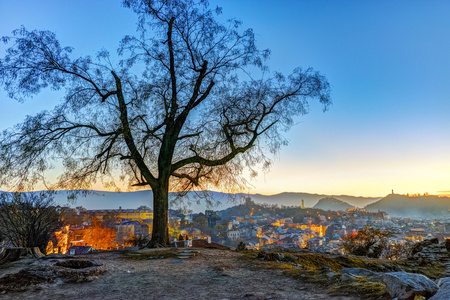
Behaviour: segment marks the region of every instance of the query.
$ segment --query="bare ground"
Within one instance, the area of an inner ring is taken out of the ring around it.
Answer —
[[[238,252],[223,250],[199,249],[201,253],[197,256],[186,259],[169,258],[159,259],[129,260],[123,254],[116,252],[101,253],[77,257],[96,261],[104,264],[105,273],[92,281],[84,283],[65,283],[59,280],[51,284],[30,285],[22,292],[6,292],[0,285],[1,299],[141,299],[278,299],[333,299],[348,300],[359,299],[352,296],[345,296],[333,297],[324,293],[320,287],[287,277],[279,270],[266,268],[263,262],[243,260]],[[16,272],[31,262],[23,261],[0,269],[0,278]],[[40,260],[32,262],[34,266],[47,263]],[[140,253],[147,255],[154,250],[141,250]]]

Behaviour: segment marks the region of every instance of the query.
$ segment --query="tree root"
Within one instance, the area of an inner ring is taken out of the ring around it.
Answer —
[[[164,248],[168,247],[168,245],[164,245],[154,241],[150,241],[144,248]]]
[[[38,247],[25,248],[23,247],[19,247],[17,248],[4,248],[0,255],[0,265],[1,265],[19,260],[23,258],[40,258],[44,256],[41,252]]]

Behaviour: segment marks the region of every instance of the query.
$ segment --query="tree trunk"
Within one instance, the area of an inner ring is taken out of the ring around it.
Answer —
[[[168,182],[153,189],[153,208],[154,212],[153,223],[152,237],[151,241],[148,246],[153,248],[154,247],[165,247],[169,245],[168,222],[168,197],[169,193],[168,191],[169,187]]]
[[[19,260],[26,257],[29,258],[40,258],[44,256],[38,247],[32,247],[28,248],[22,247],[18,247],[16,248],[4,248],[0,255],[0,265]]]

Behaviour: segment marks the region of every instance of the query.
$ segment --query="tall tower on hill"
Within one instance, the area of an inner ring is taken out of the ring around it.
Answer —
[[[301,209],[305,209],[304,202],[304,201],[302,198],[301,205]]]

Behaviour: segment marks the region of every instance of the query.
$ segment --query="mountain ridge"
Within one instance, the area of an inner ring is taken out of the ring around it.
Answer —
[[[205,191],[211,200],[217,204],[217,205],[208,208],[202,200],[198,201],[198,192],[188,192],[187,197],[180,201],[174,202],[177,193],[170,193],[171,202],[172,202],[171,208],[176,208],[180,207],[189,209],[195,212],[204,212],[205,209],[214,209],[216,210],[225,209],[237,204],[241,203],[242,199],[249,197],[256,202],[282,206],[301,206],[301,200],[303,199],[306,207],[313,207],[321,198],[328,197],[332,195],[306,193],[300,192],[285,192],[273,195],[251,194],[244,193],[238,194],[225,193],[213,191]],[[69,191],[62,190],[56,191],[55,200],[56,204],[61,205],[74,206],[82,206],[88,209],[116,209],[120,207],[127,209],[134,209],[142,205],[153,206],[153,194],[151,190],[116,192],[89,190]],[[354,196],[344,195],[342,200],[350,198],[349,204],[361,208],[370,203],[382,198]],[[79,194],[75,200],[67,200],[74,192]]]
[[[288,206],[300,206],[303,199],[306,207],[312,207],[318,203],[320,199],[329,197],[333,197],[345,202],[352,206],[362,208],[366,206],[383,198],[384,197],[364,197],[360,196],[338,195],[316,194],[300,192],[286,192],[268,196],[259,194],[252,194],[251,197],[255,202],[267,203],[272,204],[276,204],[280,202],[284,202],[281,204]]]
[[[394,217],[417,218],[429,218],[450,217],[450,197],[426,196],[408,196],[396,194],[390,194],[385,197],[369,197],[342,195],[330,195],[299,192],[285,192],[273,195],[251,194],[232,194],[210,191],[202,192],[188,192],[187,197],[176,200],[176,193],[170,193],[171,209],[180,208],[197,213],[202,212],[206,209],[223,210],[241,203],[245,198],[249,197],[256,203],[283,206],[301,206],[303,199],[305,207],[318,208],[328,210],[345,210],[351,207],[365,208],[369,211],[384,211]],[[142,205],[153,207],[153,192],[149,190],[118,192],[88,190],[84,191],[57,191],[54,200],[57,205],[74,207],[82,206],[88,209],[117,209],[121,207],[125,209],[135,209]],[[205,198],[216,205],[209,206],[200,198]],[[320,200],[329,198],[334,200],[328,203],[320,203]],[[79,194],[74,201],[71,197],[74,192]],[[7,193],[0,190],[0,194]]]
[[[387,212],[389,215],[397,217],[414,218],[431,218],[450,217],[450,197],[442,197],[429,195],[423,196],[411,196],[396,194],[390,194],[376,202],[370,204],[365,207],[368,211],[374,212],[379,210]]]

